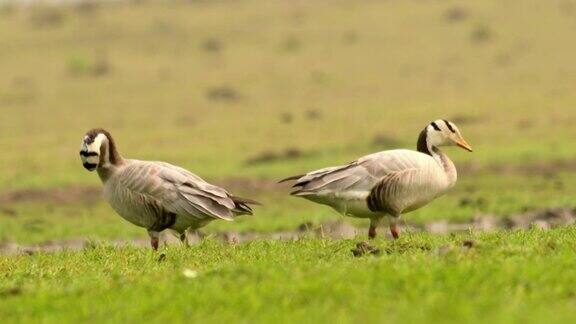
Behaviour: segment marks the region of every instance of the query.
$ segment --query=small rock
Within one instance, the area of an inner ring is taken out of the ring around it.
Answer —
[[[500,224],[498,217],[493,215],[478,214],[474,216],[472,225],[474,229],[482,231],[493,231],[498,229]]]
[[[538,220],[534,222],[533,222],[531,226],[534,228],[542,230],[546,230],[550,229],[550,224],[547,222],[542,220]]]
[[[188,268],[184,268],[186,269],[183,269],[182,273],[184,277],[192,279],[197,277],[198,276],[198,272],[194,270]]]
[[[356,237],[357,233],[356,228],[349,224],[343,221],[336,221],[338,222],[328,223],[323,225],[318,229],[316,231],[317,235],[321,237],[327,237],[333,239],[352,239]]]
[[[465,240],[464,242],[463,240],[462,246],[469,249],[475,246],[475,242],[471,240]]]
[[[430,223],[425,225],[427,231],[434,234],[445,234],[449,232],[449,229],[448,222],[444,220],[440,221],[438,221]]]

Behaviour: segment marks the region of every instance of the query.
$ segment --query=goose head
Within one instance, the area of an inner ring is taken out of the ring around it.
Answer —
[[[457,146],[470,152],[473,152],[471,145],[467,143],[467,142],[462,135],[458,127],[453,123],[444,119],[440,119],[430,123],[421,133],[418,143],[418,148],[420,151],[429,152],[438,147],[447,146]]]
[[[107,168],[119,164],[122,160],[118,153],[113,139],[109,132],[100,128],[96,128],[87,132],[83,138],[79,154],[83,163],[83,167],[89,171],[93,171],[99,168]]]

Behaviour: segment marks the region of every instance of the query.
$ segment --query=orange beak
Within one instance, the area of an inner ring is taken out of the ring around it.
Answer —
[[[471,146],[462,138],[461,138],[457,141],[456,142],[457,146],[458,146],[470,152],[473,152],[473,150]]]

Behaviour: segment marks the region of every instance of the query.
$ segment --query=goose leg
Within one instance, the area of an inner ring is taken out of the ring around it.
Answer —
[[[400,217],[391,217],[390,220],[390,227],[391,235],[392,235],[394,239],[398,239],[400,231],[397,223],[399,218]]]
[[[381,218],[375,218],[371,219],[368,235],[369,239],[375,239],[377,235],[377,228],[380,224],[381,222]]]
[[[159,246],[159,232],[148,230],[148,233],[150,237],[151,242],[151,246],[154,251],[157,251]]]
[[[375,239],[377,235],[377,231],[376,229],[377,227],[371,224],[369,228],[369,230],[368,235],[369,239]]]

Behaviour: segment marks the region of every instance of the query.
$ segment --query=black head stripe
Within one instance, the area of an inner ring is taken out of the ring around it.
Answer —
[[[431,125],[436,131],[441,131],[441,130],[438,125],[434,122],[432,122]]]
[[[89,169],[87,170],[92,170],[96,168],[99,165],[91,163],[87,162],[86,162],[84,163],[83,164],[84,168]]]
[[[95,152],[85,151],[80,151],[80,155],[84,157],[98,156],[99,154]]]
[[[96,135],[92,134],[88,134],[90,135],[87,135],[84,141],[85,143],[89,145],[93,143],[95,141]]]
[[[451,123],[446,120],[443,120],[446,124],[449,129],[452,133],[456,133],[456,131],[451,124]]]

